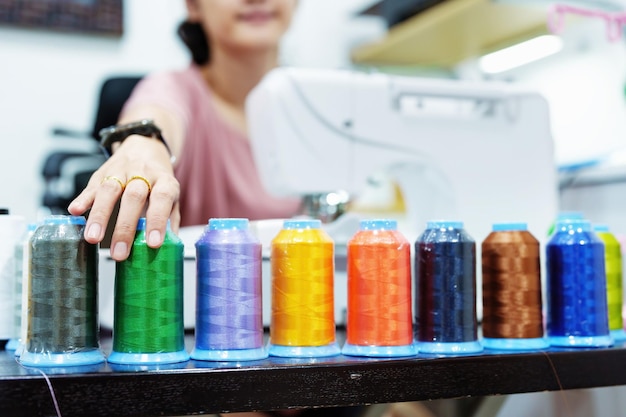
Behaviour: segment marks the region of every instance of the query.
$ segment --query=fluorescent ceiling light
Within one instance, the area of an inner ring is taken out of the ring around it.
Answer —
[[[552,35],[544,35],[529,40],[486,55],[480,58],[479,64],[483,72],[490,73],[500,73],[538,60],[557,53],[563,48],[563,42],[558,36]]]

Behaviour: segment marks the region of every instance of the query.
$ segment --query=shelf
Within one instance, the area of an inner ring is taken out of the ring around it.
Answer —
[[[405,359],[371,359],[340,356],[313,360],[292,360],[276,358],[242,364],[215,363],[192,361],[176,366],[141,371],[113,369],[107,363],[91,370],[53,369],[47,371],[63,416],[72,417],[171,415],[202,414],[229,411],[269,410],[294,407],[303,408],[343,406],[466,397],[476,397],[556,390],[626,385],[626,373],[620,364],[626,363],[626,347],[621,346],[605,349],[564,349],[530,353],[485,353],[480,355],[436,358],[423,355]],[[50,394],[43,376],[36,371],[22,368],[9,353],[2,351],[0,358],[0,415],[16,417],[55,416]],[[190,335],[186,340],[188,349],[192,347],[193,340]],[[110,343],[108,339],[102,342],[105,353]]]
[[[446,0],[390,28],[386,37],[380,41],[358,47],[352,53],[353,62],[357,64],[372,65],[412,65],[449,68],[468,58],[476,57],[547,32],[546,18],[546,9],[535,6],[524,6],[522,1],[503,3],[487,0]]]

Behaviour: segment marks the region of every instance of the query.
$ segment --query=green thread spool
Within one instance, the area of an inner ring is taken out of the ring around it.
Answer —
[[[116,264],[113,340],[113,350],[107,361],[118,364],[140,364],[144,365],[181,362],[188,360],[189,356],[185,349],[184,342],[183,295],[183,278],[184,246],[181,240],[173,233],[168,225],[163,244],[160,248],[151,248],[146,244],[145,227],[145,218],[141,218],[138,223],[136,236],[128,259]]]
[[[622,305],[623,304],[622,285],[623,276],[622,269],[622,263],[621,246],[619,242],[606,225],[595,225],[594,230],[605,246],[605,261],[608,315],[609,321],[609,327],[612,336],[616,341],[626,340],[626,333],[623,328]]]

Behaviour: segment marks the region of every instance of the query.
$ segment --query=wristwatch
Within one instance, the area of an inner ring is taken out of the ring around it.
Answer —
[[[134,134],[157,139],[163,143],[170,154],[172,154],[170,149],[163,137],[160,128],[154,124],[153,120],[147,119],[122,125],[115,125],[101,129],[99,133],[100,139],[100,145],[107,158],[111,156],[112,152],[112,145],[117,142],[122,142],[129,136]],[[174,158],[172,155],[172,162],[174,162]]]

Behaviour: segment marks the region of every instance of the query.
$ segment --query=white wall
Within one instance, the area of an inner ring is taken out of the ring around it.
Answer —
[[[556,148],[556,163],[561,164],[570,164],[602,156],[617,148],[626,147],[626,102],[624,90],[626,83],[626,52],[625,41],[611,42],[607,40],[605,26],[602,20],[587,19],[568,24],[561,36],[564,41],[564,48],[562,52],[542,60],[490,77],[483,76],[478,70],[477,62],[473,60],[458,67],[458,71],[461,77],[508,80],[514,83],[525,85],[544,94],[550,104],[552,127]]]
[[[0,194],[0,206],[7,206],[16,214],[21,214],[35,221],[43,189],[40,171],[43,158],[52,147],[93,145],[93,142],[76,140],[60,140],[49,135],[53,127],[60,126],[89,131],[94,117],[96,97],[102,78],[115,73],[141,73],[158,68],[177,67],[187,63],[187,55],[175,36],[175,26],[184,15],[183,1],[161,1],[132,0],[124,2],[125,32],[122,38],[110,38],[0,27],[0,128],[5,148],[0,154],[0,178],[4,178]]]
[[[13,213],[26,216],[29,221],[36,220],[43,190],[43,182],[40,173],[42,160],[52,148],[93,147],[95,142],[54,138],[49,134],[54,127],[67,127],[86,131],[91,130],[99,86],[104,78],[113,74],[142,74],[150,71],[182,67],[188,64],[188,53],[176,35],[176,27],[185,15],[184,0],[124,0],[124,35],[120,38],[112,38],[0,27],[0,130],[5,148],[0,154],[0,207],[9,207]],[[284,42],[282,60],[283,64],[332,67],[344,67],[350,64],[348,51],[355,41],[380,35],[384,28],[380,22],[371,19],[353,20],[352,12],[371,4],[374,0],[300,0],[294,23]]]

